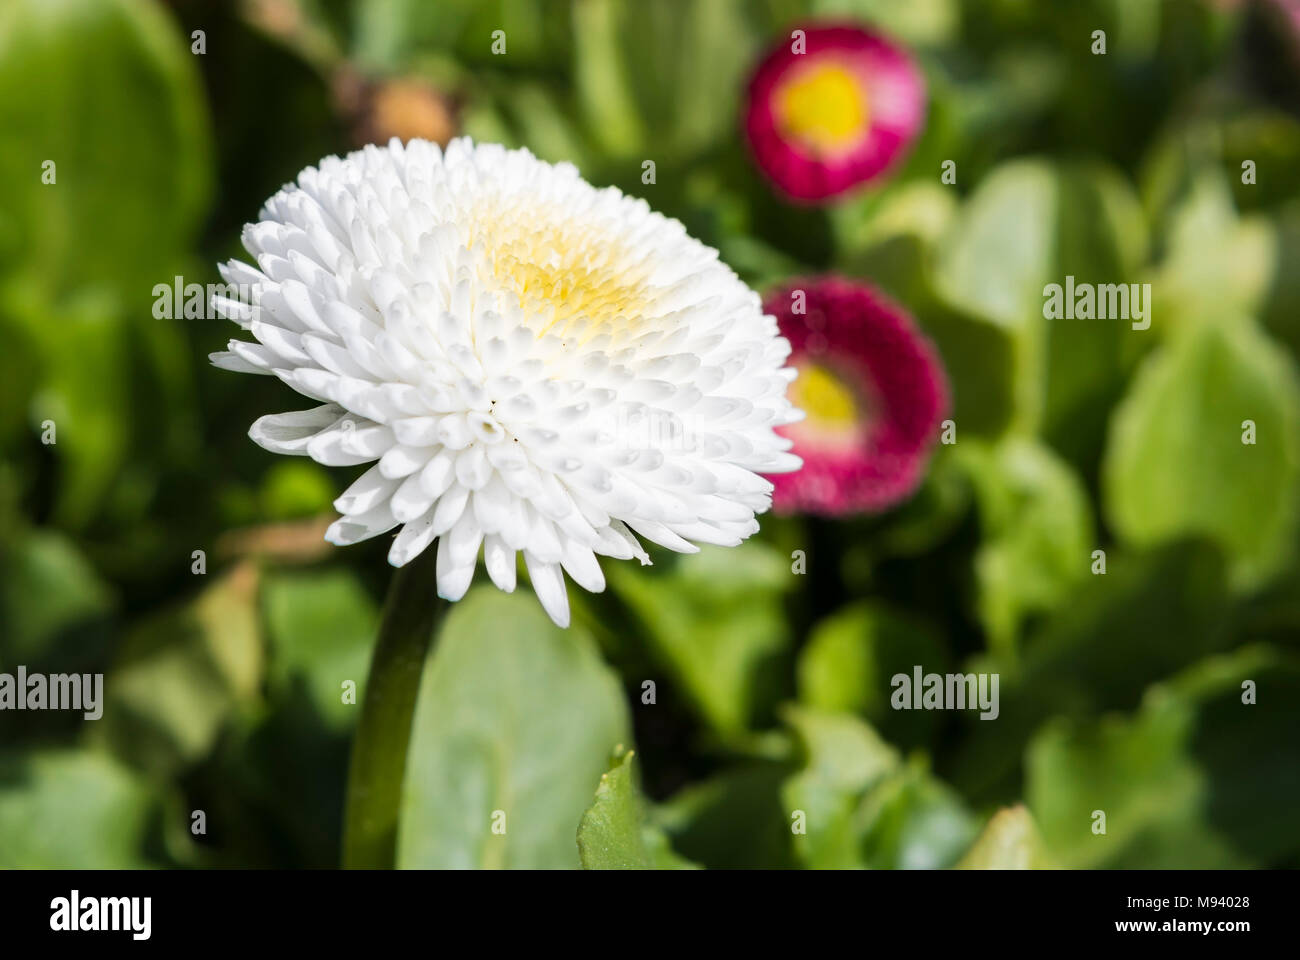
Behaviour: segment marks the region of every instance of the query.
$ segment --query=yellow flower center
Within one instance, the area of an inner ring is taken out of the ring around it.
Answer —
[[[832,153],[842,149],[859,137],[869,121],[869,104],[861,83],[852,73],[838,65],[820,64],[802,71],[778,90],[774,99],[779,123],[786,134],[803,142],[821,153]]]
[[[817,364],[802,364],[799,369],[799,375],[788,390],[792,402],[806,412],[805,424],[809,427],[830,431],[842,431],[855,428],[861,419],[859,401],[853,389],[840,377],[825,367]]]
[[[654,294],[647,282],[647,270],[621,242],[597,225],[566,215],[563,211],[537,209],[487,212],[476,221],[487,226],[477,232],[485,243],[495,280],[517,297],[522,309],[543,319],[538,335],[548,332],[563,335],[573,322],[585,318],[589,323],[582,340],[603,333],[626,332],[647,314]]]

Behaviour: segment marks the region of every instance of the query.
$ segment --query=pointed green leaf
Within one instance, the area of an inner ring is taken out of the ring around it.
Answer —
[[[584,869],[682,869],[694,866],[673,853],[664,833],[647,821],[645,803],[637,784],[633,751],[620,749],[616,751],[609,771],[602,775],[593,803],[580,821],[577,837],[580,858]]]

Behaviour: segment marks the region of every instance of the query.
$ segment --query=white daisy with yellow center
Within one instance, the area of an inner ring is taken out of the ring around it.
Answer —
[[[327,539],[342,546],[399,528],[388,555],[400,567],[438,540],[437,592],[452,601],[466,593],[481,549],[488,574],[500,590],[514,590],[519,552],[544,609],[562,627],[570,618],[562,570],[587,591],[605,588],[597,555],[650,562],[639,537],[679,552],[695,552],[700,544],[736,545],[759,528],[754,516],[770,507],[772,484],[759,475],[797,470],[801,463],[774,429],[801,417],[787,399],[789,346],[753,291],[680,225],[614,188],[594,189],[571,165],[543,163],[528,152],[459,139],[445,149],[419,139],[327,158],[271,198],[242,238],[257,267],[233,260],[221,268],[227,282],[252,288],[251,304],[218,299],[215,305],[258,341],[235,341],[211,360],[224,369],[275,375],[320,406],[258,419],[249,436],[266,449],[340,467],[375,462],[339,498]]]

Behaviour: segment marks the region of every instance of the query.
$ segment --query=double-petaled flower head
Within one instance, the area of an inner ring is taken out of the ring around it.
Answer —
[[[776,477],[775,506],[779,511],[837,515],[882,511],[901,501],[919,485],[949,403],[947,381],[937,352],[902,309],[871,287],[835,276],[792,282],[770,293],[765,303],[793,348],[791,363],[801,371],[790,392],[807,417],[782,431],[794,441],[794,450],[805,462],[799,473]]]
[[[925,117],[925,89],[923,77],[907,53],[883,38],[851,25],[822,25],[793,31],[790,39],[775,47],[759,65],[749,85],[745,130],[758,165],[785,195],[802,202],[822,202],[877,177],[896,163],[918,135]]]
[[[272,197],[242,239],[256,266],[233,261],[221,268],[226,281],[255,289],[251,303],[218,302],[256,341],[235,340],[212,361],[228,369],[276,376],[318,405],[257,420],[249,435],[266,449],[338,466],[373,463],[334,503],[341,515],[326,537],[344,545],[398,529],[388,559],[400,567],[437,541],[436,590],[453,601],[466,593],[481,552],[490,578],[502,590],[514,589],[519,552],[544,608],[562,626],[570,618],[562,571],[591,592],[605,587],[597,555],[649,562],[639,537],[680,552],[695,552],[699,543],[735,545],[759,529],[754,516],[770,507],[773,484],[762,476],[797,469],[800,462],[776,428],[800,418],[786,396],[790,346],[753,292],[707,248],[640,200],[586,184],[572,166],[544,164],[529,153],[460,139],[443,150],[420,139],[327,158]]]

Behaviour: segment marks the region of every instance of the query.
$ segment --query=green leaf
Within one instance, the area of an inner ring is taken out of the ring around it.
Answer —
[[[1232,199],[1240,211],[1266,211],[1296,196],[1296,185],[1289,173],[1300,161],[1300,120],[1280,109],[1260,107],[1259,101],[1244,93],[1220,89],[1200,107],[1172,123],[1147,154],[1142,165],[1140,183],[1143,201],[1154,222],[1165,222],[1175,208],[1192,204],[1192,196],[1211,184],[1216,205],[1220,200],[1219,188],[1230,189],[1227,212],[1231,213]],[[1224,236],[1203,235],[1201,246],[1207,252],[1223,246]],[[1255,165],[1253,182],[1245,182],[1245,160]]]
[[[932,302],[915,308],[923,329],[938,347],[952,392],[951,418],[956,426],[958,442],[968,437],[998,437],[1016,421],[1018,401],[1017,370],[1021,360],[1021,350],[1015,337],[1007,330],[972,313],[944,303]],[[879,276],[871,271],[881,268],[868,268],[868,275]]]
[[[855,814],[863,794],[900,766],[899,755],[868,726],[853,716],[790,707],[784,717],[797,734],[804,756],[804,768],[785,783],[781,798],[793,816],[802,816],[802,832],[794,833],[794,851],[805,866],[816,869],[838,869],[862,867],[861,840]]]
[[[423,676],[409,749],[397,844],[398,866],[424,868],[577,868],[580,864],[573,838],[613,748],[629,739],[627,706],[616,676],[604,665],[589,635],[579,628],[558,629],[530,596],[506,595],[487,587],[476,589],[448,613]]]
[[[982,531],[982,542],[975,559],[979,615],[993,649],[1008,651],[1016,648],[1023,621],[1030,615],[1051,610],[1065,599],[1071,587],[1088,573],[1094,540],[1090,501],[1081,482],[1068,465],[1039,442],[1013,436],[993,447],[975,440],[959,443],[954,453],[973,483]]]
[[[1256,586],[1278,571],[1292,553],[1300,479],[1300,393],[1294,361],[1251,325],[1233,328],[1205,327],[1167,346],[1146,361],[1121,407],[1115,413],[1103,468],[1104,507],[1111,526],[1123,540],[1136,545],[1154,544],[1184,536],[1202,535],[1217,542],[1231,559],[1233,580],[1240,587]],[[1247,420],[1254,424],[1254,443],[1246,443]]]
[[[784,715],[798,737],[803,767],[786,780],[780,793],[796,856],[804,866],[816,869],[926,869],[950,866],[971,843],[977,825],[959,797],[930,774],[922,761],[903,764],[898,753],[857,717],[791,707]]]
[[[757,43],[739,0],[715,0],[709,3],[669,0],[651,4],[604,0],[581,0],[573,5],[574,57],[573,69],[580,108],[592,136],[610,156],[631,160],[652,159],[658,163],[693,154],[733,135],[743,87]]]
[[[999,435],[1015,415],[1015,371],[1019,353],[1014,333],[969,307],[959,307],[936,295],[933,267],[935,249],[952,227],[958,205],[952,188],[925,181],[906,181],[829,208],[828,214],[836,235],[836,263],[841,272],[868,280],[908,310],[939,349],[952,392],[952,418],[959,426],[959,435]]]
[[[31,399],[30,416],[57,423],[58,443],[50,448],[63,461],[54,513],[61,524],[83,527],[94,515],[110,483],[126,463],[133,432],[139,436],[143,461],[158,456],[159,449],[193,449],[192,384],[187,374],[189,353],[176,320],[156,321],[148,312],[152,287],[182,272],[208,202],[212,172],[211,147],[196,57],[155,0],[13,0],[0,9],[0,124],[9,142],[0,159],[0,267],[0,333],[28,343],[36,364],[39,390]],[[138,387],[144,388],[138,418],[132,403]]]
[[[1173,211],[1168,242],[1170,251],[1153,278],[1156,315],[1162,319],[1156,330],[1171,336],[1183,335],[1206,323],[1241,324],[1257,314],[1275,272],[1278,239],[1271,224],[1262,217],[1239,217],[1234,207],[1230,187],[1219,170],[1200,174],[1183,202]]]
[[[188,604],[153,615],[132,629],[115,665],[106,677],[104,721],[93,733],[107,738],[117,751],[140,768],[172,775],[210,753],[223,727],[239,707],[252,705],[259,699],[264,668],[264,645],[256,607],[257,571],[246,563],[219,578]]]
[[[641,11],[655,10],[664,54],[652,70],[649,58],[635,54],[633,64],[642,70],[638,80],[642,102],[654,97],[670,119],[670,127],[651,126],[652,130],[671,129],[673,151],[687,156],[733,138],[737,118],[742,108],[744,87],[759,51],[759,39],[747,20],[744,0],[720,0],[704,4],[683,0],[672,0],[671,4],[635,5]],[[664,64],[671,64],[672,100],[665,102]],[[638,54],[641,37],[635,32],[626,37]]]
[[[586,145],[570,120],[561,109],[556,98],[545,85],[530,83],[520,83],[513,86],[508,106],[515,119],[520,141],[540,158],[550,162],[569,162],[586,172],[591,166]]]
[[[579,101],[586,120],[603,150],[614,155],[629,155],[641,149],[646,135],[630,87],[629,69],[617,39],[628,7],[606,0],[586,0],[573,6],[575,50],[574,75]]]
[[[952,188],[929,181],[909,181],[885,188],[882,192],[865,193],[829,210],[830,221],[835,231],[839,256],[851,255],[893,238],[911,236],[923,241],[927,247],[940,239],[951,226],[957,211],[957,200]]]
[[[960,25],[960,11],[955,0],[920,0],[902,4],[886,0],[813,0],[812,12],[817,18],[833,19],[849,17],[863,21],[910,45],[935,46],[949,42]]]
[[[51,750],[32,753],[0,755],[0,868],[76,869],[80,870],[133,869],[150,866],[143,853],[145,838],[156,803],[147,786],[130,771],[106,755],[87,751]]]
[[[639,792],[633,779],[632,764],[634,753],[620,748],[609,771],[601,775],[593,803],[584,814],[578,828],[577,839],[580,859],[584,869],[649,869],[652,864],[643,836],[644,818]]]
[[[1041,868],[1043,864],[1042,842],[1030,812],[1022,805],[1000,810],[990,819],[983,832],[958,865],[958,869],[990,870],[1021,870]]]
[[[263,602],[272,655],[271,672],[273,681],[282,686],[301,681],[320,717],[336,729],[346,729],[355,723],[357,706],[342,701],[343,682],[355,682],[358,703],[362,702],[369,656],[379,623],[376,605],[351,572],[340,568],[306,572],[285,572],[268,576],[263,588]]]
[[[736,735],[749,728],[763,702],[771,698],[776,659],[788,646],[789,636],[781,599],[793,580],[788,562],[768,544],[752,540],[735,548],[703,548],[699,554],[672,559],[667,570],[639,569],[623,564],[611,564],[607,572],[611,586],[641,620],[657,661],[670,672],[707,722],[722,735]]]
[[[151,0],[11,0],[0,13],[0,125],[6,132],[8,147],[0,156],[0,181],[8,185],[0,202],[0,276],[30,268],[53,295],[100,284],[134,305],[142,298],[137,293],[171,277],[156,275],[160,265],[174,263],[175,252],[188,248],[207,202],[211,170],[206,112],[195,57],[162,8]],[[41,182],[44,162],[55,161],[56,183]]]
[[[634,751],[619,749],[615,753],[610,769],[602,776],[592,805],[583,816],[578,829],[577,839],[580,858],[584,869],[690,869],[693,865],[673,854],[664,833],[647,821],[644,801],[638,788],[633,763]]]
[[[1106,710],[1133,709],[1150,684],[1167,678],[1201,658],[1225,648],[1231,638],[1225,628],[1229,610],[1223,558],[1210,544],[1191,540],[1139,555],[1110,552],[1105,575],[1090,575],[1075,587],[1069,602],[1052,613],[1028,641],[1020,664],[1009,664],[1002,657],[979,665],[978,670],[1000,673],[1000,714],[996,721],[969,720],[969,733],[948,773],[968,797],[1006,802],[1019,792],[1016,772],[1026,744],[1045,721],[1054,716],[1092,716]]]
[[[31,664],[68,633],[85,624],[103,620],[113,612],[115,601],[113,593],[68,538],[53,530],[35,530],[10,543],[0,545],[0,620],[6,625],[0,639],[0,663],[7,665],[22,663]]]
[[[127,459],[132,418],[129,382],[117,372],[134,369],[125,318],[114,310],[111,297],[99,291],[76,297],[53,309],[39,285],[24,276],[22,284],[13,284],[0,308],[0,323],[10,334],[31,343],[38,360],[38,387],[29,400],[29,414],[33,427],[52,421],[55,441],[49,448],[60,460],[55,514],[57,521],[72,527],[83,526],[92,516]]]
[[[562,8],[539,5],[528,0],[441,0],[437,4],[420,0],[357,0],[352,6],[352,60],[372,72],[382,74],[420,66],[435,54],[478,68],[498,67],[504,60],[513,68],[560,67],[567,56],[569,37],[567,17],[558,15]],[[493,46],[496,30],[505,32],[505,53],[494,52]]]
[[[862,714],[892,742],[908,747],[926,742],[941,718],[929,711],[895,711],[890,706],[890,678],[900,672],[910,676],[914,666],[920,664],[929,672],[946,672],[950,656],[932,627],[914,617],[891,610],[876,602],[862,602],[852,605],[816,623],[796,665],[800,702],[821,711]]]
[[[793,770],[785,761],[763,759],[739,764],[707,779],[685,787],[655,810],[655,818],[672,840],[673,848],[689,859],[709,869],[768,869],[797,866],[792,849],[791,818],[781,796],[782,786]]]
[[[1300,360],[1300,201],[1296,201],[1283,208],[1277,220],[1277,260],[1270,288],[1261,309],[1260,318],[1266,329],[1289,347],[1292,357]]]
[[[1058,166],[1039,160],[1017,160],[999,166],[980,183],[938,249],[934,284],[941,297],[957,308],[977,313],[1005,330],[1014,340],[1015,425],[1032,431],[1041,430],[1052,444],[1076,465],[1091,463],[1102,445],[1106,414],[1119,395],[1132,361],[1145,346],[1144,331],[1131,329],[1131,318],[1091,319],[1049,319],[1044,316],[1048,284],[1065,285],[1070,275],[1077,283],[1116,284],[1132,282],[1146,251],[1146,228],[1140,207],[1126,181],[1106,167]]]
[[[859,834],[864,865],[871,869],[938,869],[952,866],[970,845],[978,830],[978,823],[958,794],[936,778],[920,762],[913,762],[865,795],[854,816]]]
[[[1265,647],[1252,647],[1196,665],[1170,683],[1152,689],[1135,715],[1088,721],[1058,720],[1036,737],[1028,752],[1026,795],[1052,855],[1067,867],[1148,868],[1235,868],[1286,863],[1300,851],[1300,839],[1292,827],[1300,797],[1300,727],[1293,706],[1300,693],[1300,666]],[[1101,834],[1099,813],[1105,813],[1105,832]],[[1254,684],[1249,701],[1244,684]]]
[[[1059,187],[1055,170],[1042,161],[1021,160],[1002,165],[985,178],[965,204],[957,224],[939,251],[936,280],[939,291],[954,304],[975,311],[1009,330],[1018,331],[1033,326],[1042,315],[1043,286],[1054,275],[1055,223]]]

